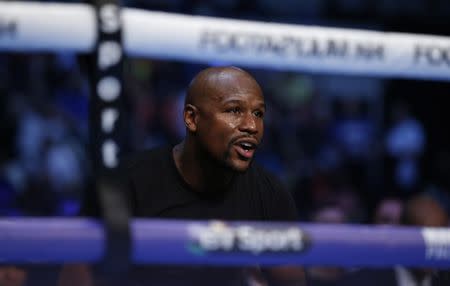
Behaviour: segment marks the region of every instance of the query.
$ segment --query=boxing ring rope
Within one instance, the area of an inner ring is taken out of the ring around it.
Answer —
[[[152,57],[166,59],[176,59],[210,63],[220,61],[227,64],[242,65],[275,69],[388,77],[398,77],[440,80],[450,80],[450,38],[446,37],[356,30],[233,20],[145,11],[137,9],[123,8],[121,14],[123,25],[123,35],[124,51],[131,56]],[[93,7],[83,4],[0,2],[0,50],[24,51],[28,52],[67,50],[77,52],[87,52],[92,50],[96,37],[96,26]]]
[[[135,219],[131,224],[132,241],[131,260],[136,264],[197,264],[220,265],[244,265],[257,263],[263,265],[286,264],[360,266],[380,266],[393,265],[428,266],[438,268],[448,268],[450,264],[450,230],[445,228],[372,227],[371,226],[249,222],[229,222],[213,221],[153,220]],[[99,261],[103,254],[105,237],[101,222],[93,219],[16,219],[0,219],[0,262],[25,263],[55,263],[84,261],[89,262]]]
[[[120,11],[123,23],[123,48],[127,55],[206,62],[214,62],[276,69],[375,76],[441,80],[450,80],[450,38],[445,37],[266,23],[187,16],[125,8]],[[137,264],[188,264],[237,265],[258,263],[262,265],[281,264],[360,266],[383,266],[392,265],[450,267],[450,229],[435,228],[380,227],[357,225],[335,225],[243,222],[152,220],[135,219],[131,223],[131,260]],[[80,4],[0,2],[0,51],[47,52],[69,51],[76,52],[91,52],[94,48],[97,32],[94,9],[88,5]],[[83,261],[96,262],[104,256],[107,232],[99,220],[81,219],[6,218],[0,220],[0,263],[46,263]]]

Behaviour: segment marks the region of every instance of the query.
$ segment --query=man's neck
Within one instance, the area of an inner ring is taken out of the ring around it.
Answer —
[[[231,180],[234,174],[234,172],[225,168],[227,167],[221,166],[203,154],[189,142],[183,141],[174,147],[172,153],[174,161],[178,171],[187,184],[195,190],[199,192],[219,192],[226,187]]]

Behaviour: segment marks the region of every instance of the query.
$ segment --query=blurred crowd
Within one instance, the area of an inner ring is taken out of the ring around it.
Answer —
[[[401,101],[387,107],[383,106],[383,82],[379,80],[363,80],[339,76],[323,76],[259,69],[248,69],[263,86],[268,108],[263,142],[255,159],[282,179],[296,200],[302,221],[332,220],[337,222],[360,223],[371,223],[377,208],[390,214],[397,212],[404,200],[417,193],[428,192],[449,208],[446,180],[449,168],[449,158],[443,154],[436,163],[436,173],[442,173],[443,180],[429,181],[423,175],[423,159],[428,136],[422,124],[414,115],[406,102]],[[1,53],[0,57],[1,125],[2,133],[0,163],[0,211],[1,215],[70,216],[77,213],[83,192],[91,191],[92,170],[89,151],[89,80],[83,58],[72,53],[40,54]],[[183,138],[185,130],[181,116],[185,91],[190,79],[205,65],[150,59],[133,58],[125,60],[124,75],[126,104],[122,109],[127,110],[129,130],[127,136],[131,151],[150,148],[164,144],[174,144]]]
[[[320,75],[261,69],[248,69],[263,86],[268,106],[265,136],[257,157],[258,161],[281,178],[296,200],[302,221],[314,220],[322,216],[321,212],[335,215],[344,222],[359,223],[370,223],[376,210],[385,200],[402,201],[419,192],[428,192],[440,201],[446,210],[450,211],[450,152],[444,150],[429,157],[430,144],[428,131],[407,100],[386,101],[385,80],[332,75]],[[0,154],[0,215],[76,215],[83,192],[91,191],[92,171],[89,151],[89,78],[85,61],[81,60],[82,56],[64,52],[53,54],[31,54],[0,52],[0,127],[2,131]],[[188,14],[304,24],[331,23],[338,26],[354,25],[379,26],[392,15],[421,16],[425,8],[436,22],[448,8],[447,1],[416,1],[405,10],[401,1],[373,1],[351,0],[283,1],[283,6],[272,0],[251,2],[238,0],[188,1],[181,0],[161,1],[125,0],[121,4],[131,7]],[[193,75],[205,66],[193,63],[134,58],[126,60],[124,70],[125,94],[130,127],[127,135],[130,151],[175,143],[183,137],[184,127],[180,119],[185,89]],[[416,21],[408,22],[412,30]]]
[[[401,101],[389,106],[383,106],[383,82],[379,80],[368,81],[339,76],[323,76],[259,69],[248,69],[263,86],[268,111],[265,121],[265,136],[255,159],[282,179],[296,201],[301,220],[318,223],[368,223],[380,225],[401,225],[406,201],[416,195],[426,193],[433,201],[431,210],[412,212],[432,217],[432,212],[442,208],[448,214],[450,204],[448,198],[449,156],[443,153],[434,164],[438,180],[430,180],[424,175],[422,163],[427,143],[427,133],[422,123],[414,115],[407,102]],[[0,216],[76,216],[84,193],[96,191],[91,188],[93,177],[89,151],[89,80],[83,58],[72,53],[42,54],[1,53],[0,58],[0,106],[2,138],[0,152]],[[127,111],[130,152],[166,144],[174,144],[183,138],[185,130],[181,115],[185,91],[190,79],[205,65],[134,58],[125,60],[124,73],[126,104],[122,107]],[[347,276],[349,269],[317,266],[308,268],[308,275],[319,285],[339,281]],[[351,83],[359,85],[356,89]]]
[[[414,217],[415,225],[427,225],[435,212],[442,218],[441,208],[446,214],[445,226],[450,212],[450,149],[436,150],[429,130],[417,112],[418,105],[403,99],[387,100],[386,80],[334,75],[323,75],[243,67],[253,74],[263,88],[268,111],[265,121],[265,136],[256,157],[257,161],[279,177],[294,197],[302,221],[321,223],[364,223],[380,225],[400,225],[406,210],[411,209],[410,213],[429,214],[425,217]],[[90,81],[84,56],[66,52],[26,54],[0,51],[0,216],[76,216],[84,193],[96,191],[92,188],[93,172],[89,151],[89,113]],[[230,0],[198,1],[171,0],[167,1],[151,1],[129,0],[123,3],[132,7],[199,15],[306,24],[331,23],[346,26],[351,18],[354,26],[380,26],[380,19],[401,19],[400,30],[413,29],[415,23],[424,24],[417,17],[427,11],[427,20],[438,22],[447,18],[450,7],[448,0],[420,1],[374,1],[352,0],[284,1],[284,6],[273,0],[255,1]],[[131,58],[124,60],[124,94],[126,102],[129,152],[177,142],[184,136],[184,125],[181,116],[185,91],[190,79],[206,65],[154,59]],[[327,285],[344,277],[348,270],[339,267],[309,267],[308,274],[314,281],[314,285]],[[365,273],[364,284],[374,280],[371,273]],[[346,281],[344,285],[361,285]],[[413,17],[414,22],[407,22],[408,17]],[[427,196],[416,199],[418,194]],[[415,93],[412,89],[404,93]],[[431,97],[423,97],[424,102]]]

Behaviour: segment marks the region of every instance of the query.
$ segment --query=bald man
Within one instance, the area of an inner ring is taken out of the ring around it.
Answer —
[[[292,198],[281,186],[277,179],[253,162],[254,156],[263,136],[266,107],[262,90],[254,78],[244,70],[234,67],[212,67],[202,71],[193,79],[188,88],[184,106],[183,116],[186,129],[186,138],[175,146],[162,147],[137,154],[131,161],[126,163],[124,174],[133,215],[137,217],[175,219],[208,219],[256,221],[297,221],[297,213]],[[135,271],[133,277],[143,277],[151,285],[248,285],[248,273],[256,272],[241,268],[167,267],[145,267],[142,272]],[[275,279],[281,285],[302,285],[303,280],[302,271],[294,267],[286,267],[269,270],[269,279]],[[83,214],[93,215],[98,207],[86,207]]]
[[[191,83],[187,92],[184,109],[184,118],[187,134],[185,140],[173,148],[173,155],[178,171],[189,185],[198,192],[217,192],[226,187],[237,172],[245,172],[250,166],[256,149],[261,141],[264,130],[263,122],[265,111],[265,106],[263,94],[259,85],[249,74],[242,70],[234,67],[216,68],[205,69],[197,75]]]
[[[285,220],[295,221],[297,218],[295,206],[289,194],[283,190],[276,179],[253,162],[254,156],[263,136],[264,128],[265,103],[261,88],[253,77],[241,69],[234,67],[213,67],[201,71],[192,81],[188,89],[184,107],[183,116],[187,132],[184,140],[175,146],[163,147],[141,153],[127,164],[126,174],[129,185],[134,187],[130,190],[132,207],[135,216],[146,217],[189,219],[258,220]]]

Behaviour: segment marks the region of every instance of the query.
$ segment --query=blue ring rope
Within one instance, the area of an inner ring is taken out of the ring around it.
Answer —
[[[383,226],[279,223],[167,220],[156,220],[134,219],[131,223],[132,244],[131,249],[131,258],[134,264],[183,264],[238,265],[257,264],[264,265],[287,264],[312,265],[367,266],[389,266],[401,264],[407,266],[429,266],[439,268],[450,268],[450,228],[389,227]],[[0,263],[53,263],[76,262],[98,262],[102,258],[105,248],[105,235],[102,221],[93,219],[27,218],[0,219]]]

